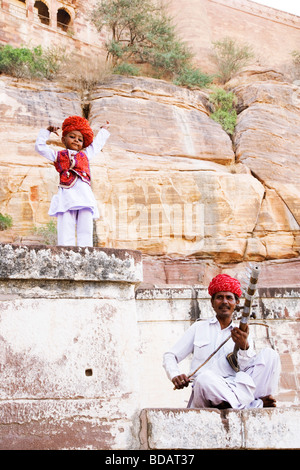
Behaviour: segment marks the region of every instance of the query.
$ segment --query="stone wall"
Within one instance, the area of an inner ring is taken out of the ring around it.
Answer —
[[[0,245],[0,367],[1,373],[0,396],[0,440],[2,449],[137,449],[146,445],[140,431],[140,416],[142,409],[169,408],[186,408],[191,390],[174,391],[162,367],[162,355],[196,319],[206,319],[213,315],[207,290],[202,286],[170,286],[162,288],[147,288],[142,286],[142,264],[141,253],[128,250],[9,245]],[[279,414],[299,405],[299,378],[300,366],[298,350],[300,303],[299,289],[272,289],[260,288],[255,303],[256,320],[270,326],[251,325],[257,351],[266,346],[275,348],[281,356],[282,370],[279,391],[277,397]],[[158,428],[153,427],[153,440],[157,439],[157,431],[163,441],[168,435],[162,435],[155,414],[154,419]],[[181,364],[182,372],[189,372],[189,357]],[[170,416],[164,411],[164,422],[167,427]]]
[[[185,463],[193,461],[194,453],[190,449],[255,450],[300,449],[299,426],[300,407],[292,409],[230,410],[197,409],[190,410],[174,409],[151,409],[143,410],[141,417],[141,430],[140,437],[143,448],[147,450],[176,449],[182,449],[183,455],[178,454],[178,460]],[[162,464],[167,460],[167,455],[156,456],[156,461]],[[178,450],[169,457],[174,460]],[[183,452],[188,448],[188,456]]]
[[[213,42],[221,40],[225,37],[231,37],[241,43],[248,43],[254,50],[256,64],[278,68],[288,73],[291,66],[291,58],[290,53],[300,47],[298,42],[300,25],[300,17],[246,0],[190,0],[183,2],[176,0],[171,0],[168,4],[181,37],[190,45],[195,55],[196,62],[207,72],[216,72],[210,57],[213,50]]]
[[[38,9],[34,8],[35,0],[28,0],[24,3],[17,0],[0,0],[0,43],[7,43],[17,47],[23,45],[34,46],[41,45],[45,48],[52,47],[58,47],[79,56],[89,58],[104,54],[103,46],[107,35],[98,33],[90,21],[87,21],[88,9],[83,12],[82,9],[78,9],[77,2],[73,2],[54,0],[43,2],[49,20],[40,15]],[[63,9],[71,18],[70,22],[67,27],[57,22],[57,13],[59,9]]]
[[[187,0],[183,2],[178,0],[164,0],[168,12],[173,18],[178,31],[183,40],[188,43],[195,55],[195,60],[205,72],[215,72],[210,56],[213,42],[229,36],[241,42],[246,42],[252,46],[256,54],[256,63],[265,66],[277,67],[288,72],[292,64],[290,52],[298,48],[298,42],[300,23],[300,18],[296,16],[258,4],[249,0]],[[26,4],[17,0],[1,0],[0,5],[0,43],[8,43],[18,46],[22,44],[27,44],[49,46],[54,44],[66,47],[85,57],[102,54],[106,38],[106,32],[98,34],[87,18],[87,10],[78,7],[78,2],[73,2],[54,0],[46,2],[50,18],[49,25],[41,22],[33,6],[35,0],[26,0]],[[71,17],[71,23],[67,31],[57,26],[57,12],[58,8],[64,8]],[[93,5],[94,1],[90,1],[89,6]]]
[[[0,260],[0,366],[1,374],[0,397],[0,449],[80,449],[135,448],[137,444],[134,431],[135,416],[139,411],[140,392],[136,376],[138,365],[138,336],[134,287],[142,278],[140,253],[123,250],[51,248],[2,245]]]

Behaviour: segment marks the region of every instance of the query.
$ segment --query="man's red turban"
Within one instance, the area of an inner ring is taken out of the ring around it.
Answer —
[[[215,277],[212,280],[209,285],[208,290],[208,291],[211,296],[216,293],[221,292],[230,292],[237,295],[239,298],[242,294],[241,285],[239,281],[236,279],[226,274],[220,274]]]
[[[66,119],[65,120],[62,125],[62,135],[64,136],[68,134],[70,132],[75,130],[80,131],[82,135],[84,140],[84,148],[88,147],[93,141],[93,136],[94,138],[93,132],[89,124],[88,120],[82,117],[78,116],[71,116]]]

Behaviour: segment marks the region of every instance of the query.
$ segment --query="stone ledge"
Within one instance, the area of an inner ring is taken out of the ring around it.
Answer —
[[[140,432],[141,448],[146,450],[163,449],[294,449],[300,449],[300,429],[299,425],[300,415],[300,407],[242,410],[192,409],[143,409],[140,416],[141,427]]]
[[[0,279],[45,279],[87,281],[98,281],[115,282],[138,283],[142,282],[142,257],[139,251],[119,249],[99,248],[64,247],[56,246],[33,246],[6,244],[0,244]]]

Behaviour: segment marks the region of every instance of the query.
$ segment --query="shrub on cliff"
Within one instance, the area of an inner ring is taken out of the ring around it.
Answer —
[[[239,71],[244,67],[249,64],[254,57],[254,54],[252,49],[249,45],[245,44],[240,44],[235,40],[231,38],[227,37],[217,42],[213,42],[214,50],[212,54],[212,59],[217,66],[219,72],[215,75],[221,83],[226,83],[233,75]]]
[[[46,245],[55,245],[57,241],[57,228],[56,224],[53,220],[52,220],[45,225],[40,227],[33,227],[33,233],[40,237],[41,242]]]
[[[200,88],[204,88],[210,85],[213,79],[213,77],[203,73],[198,69],[191,66],[190,67],[186,67],[179,72],[175,78],[174,81],[175,84],[181,86],[185,86],[189,88],[194,88],[198,87]]]
[[[4,214],[0,213],[0,231],[3,231],[8,229],[11,228],[11,227],[13,223],[12,217],[7,214]]]
[[[295,50],[291,52],[291,53],[293,60],[293,67],[294,65],[293,71],[294,79],[300,79],[300,52],[299,50]]]
[[[185,44],[178,38],[171,20],[167,15],[164,8],[153,0],[99,0],[91,14],[91,20],[100,33],[104,27],[111,32],[111,39],[106,43],[107,57],[112,59],[114,66],[119,70],[128,70],[128,64],[148,64],[156,76],[166,75],[172,78],[180,76],[186,69],[191,68],[190,63],[192,54]]]
[[[227,92],[220,88],[216,88],[214,92],[210,96],[209,100],[213,104],[214,110],[210,117],[221,125],[226,132],[230,135],[233,135],[237,120],[237,114],[235,108],[237,100],[236,96],[231,92]]]
[[[43,50],[41,46],[38,46],[31,49],[26,47],[14,47],[10,45],[2,45],[0,48],[0,72],[20,78],[25,78],[29,79],[36,78],[54,79],[59,71],[61,64],[65,61],[64,51],[60,48],[53,47]]]

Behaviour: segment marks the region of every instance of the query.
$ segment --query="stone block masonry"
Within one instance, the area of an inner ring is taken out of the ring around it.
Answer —
[[[141,256],[139,252],[95,248],[35,247],[0,245],[0,369],[1,373],[0,396],[0,449],[7,449],[126,449],[135,447],[133,427],[134,417],[140,411],[138,387],[132,388],[137,366],[137,327],[134,288],[142,279]]]

